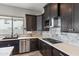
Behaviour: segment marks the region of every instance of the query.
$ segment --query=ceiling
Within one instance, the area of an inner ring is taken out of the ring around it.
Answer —
[[[8,6],[10,6],[17,7],[26,9],[34,11],[42,12],[43,11],[43,7],[48,3],[1,3]]]

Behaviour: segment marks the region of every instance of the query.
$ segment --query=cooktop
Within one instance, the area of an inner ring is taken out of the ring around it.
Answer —
[[[43,40],[45,40],[53,44],[60,43],[62,43],[62,41],[57,40],[50,38],[43,38]]]

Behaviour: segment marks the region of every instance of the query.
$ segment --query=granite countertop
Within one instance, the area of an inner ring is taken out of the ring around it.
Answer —
[[[43,40],[42,39],[41,37],[40,41],[41,39],[44,43],[45,42],[50,45],[64,53],[65,53],[70,56],[79,56],[79,47],[72,45],[66,42],[59,43],[55,44],[53,44],[47,41]]]
[[[42,37],[20,37],[17,39],[6,39],[9,40],[16,40],[25,39],[38,38],[38,39],[43,41],[57,49],[65,53],[70,56],[79,56],[79,47],[68,43],[66,42],[65,42],[54,44],[51,43],[42,39]],[[5,41],[7,40],[2,40]]]
[[[12,46],[10,47],[4,47],[0,48],[0,56],[10,56],[12,52],[14,47]]]
[[[0,39],[0,41],[6,41],[17,40],[29,39],[37,38],[41,38],[39,37],[19,37],[15,39]]]
[[[40,38],[38,37],[20,37],[17,39],[27,39],[36,38]]]

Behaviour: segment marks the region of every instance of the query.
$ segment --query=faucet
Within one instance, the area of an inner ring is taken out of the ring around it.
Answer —
[[[18,34],[17,33],[13,35],[14,37],[18,38]]]

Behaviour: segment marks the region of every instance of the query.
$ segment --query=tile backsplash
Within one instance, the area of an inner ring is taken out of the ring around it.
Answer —
[[[27,32],[19,36],[24,37],[42,37],[42,31],[27,31]]]
[[[42,33],[43,37],[49,38],[49,37],[54,39],[64,41],[62,42],[67,42],[67,43],[75,45],[79,47],[79,33],[71,33],[61,32],[61,28],[50,28],[50,30],[48,31],[43,31]]]

